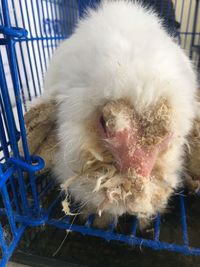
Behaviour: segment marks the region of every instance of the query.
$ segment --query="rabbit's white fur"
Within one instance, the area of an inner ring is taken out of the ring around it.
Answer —
[[[157,189],[157,184],[150,183],[146,190],[146,199],[135,204],[136,208],[134,214],[149,217],[165,207],[172,188],[176,188],[180,182],[179,172],[182,168],[183,146],[186,142],[186,136],[189,132],[196,112],[195,95],[197,86],[195,75],[190,62],[181,49],[165,31],[159,19],[152,10],[148,10],[139,4],[126,1],[104,1],[97,10],[89,10],[85,19],[79,21],[76,31],[68,40],[64,41],[54,54],[45,78],[45,97],[55,98],[59,102],[58,123],[59,149],[57,155],[57,161],[55,172],[62,184],[73,174],[71,167],[72,162],[75,167],[79,168],[79,157],[80,147],[88,138],[83,122],[92,115],[95,109],[109,101],[127,97],[134,107],[136,111],[140,112],[145,108],[151,105],[161,98],[166,98],[172,108],[173,141],[170,148],[162,157],[162,161],[166,163],[165,174],[162,183],[164,188],[170,188],[170,193],[163,197],[159,207],[155,207],[151,202],[151,192]],[[99,193],[92,193],[95,183],[88,183],[77,180],[70,187],[73,197],[83,203],[89,202],[93,207],[97,207],[104,197]],[[106,211],[116,217],[126,212],[124,205],[118,205],[114,203],[107,206]]]

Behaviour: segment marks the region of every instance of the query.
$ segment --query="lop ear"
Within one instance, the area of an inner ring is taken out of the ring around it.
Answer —
[[[191,131],[187,138],[187,142],[188,144],[186,148],[186,152],[185,161],[184,165],[185,169],[186,184],[192,192],[199,192],[200,194],[200,92],[198,89],[197,96],[197,115],[193,122],[193,126]]]
[[[32,107],[30,109],[24,116],[27,134],[27,138],[30,154],[35,154],[41,156],[45,161],[45,169],[42,171],[52,168],[52,165],[56,147],[57,147],[56,128],[57,106],[56,102],[51,100],[43,101],[38,103]],[[20,143],[20,150],[22,153],[22,147]]]

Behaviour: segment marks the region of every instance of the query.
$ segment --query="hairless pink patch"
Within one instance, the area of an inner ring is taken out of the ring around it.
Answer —
[[[166,134],[161,141],[157,144],[149,146],[141,145],[140,141],[142,137],[141,131],[132,127],[128,127],[122,131],[114,132],[110,133],[105,124],[103,117],[100,117],[99,126],[99,130],[101,137],[107,141],[107,146],[110,151],[113,155],[116,161],[116,165],[120,172],[124,172],[131,168],[134,169],[137,174],[145,177],[149,177],[153,168],[159,153],[165,149],[166,149],[172,139],[172,133]]]

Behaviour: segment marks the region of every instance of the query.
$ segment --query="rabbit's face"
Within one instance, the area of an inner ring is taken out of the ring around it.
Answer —
[[[85,186],[90,191],[94,193],[97,201],[98,210],[100,213],[105,209],[111,209],[114,203],[121,207],[123,206],[122,210],[133,214],[138,212],[138,206],[134,204],[136,200],[148,199],[147,195],[149,194],[149,203],[151,203],[153,198],[157,201],[161,195],[165,199],[169,192],[158,189],[156,184],[157,180],[161,180],[165,170],[159,164],[157,159],[161,157],[169,149],[173,140],[173,134],[171,128],[171,115],[170,108],[165,99],[162,99],[147,111],[145,109],[142,114],[138,114],[127,100],[120,99],[115,101],[111,101],[107,103],[89,118],[85,121],[85,130],[88,137],[86,142],[81,145],[79,158],[80,162],[79,169],[75,169],[79,183],[79,187],[83,183],[83,191]],[[70,190],[73,192],[73,183]],[[148,193],[150,186],[152,192]]]

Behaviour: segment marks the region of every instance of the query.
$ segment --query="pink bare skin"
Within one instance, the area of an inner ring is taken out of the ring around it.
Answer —
[[[172,139],[172,133],[166,134],[160,142],[154,145],[146,146],[140,144],[140,140],[142,139],[142,129],[136,129],[131,122],[127,126],[123,131],[111,131],[107,128],[105,122],[101,116],[99,124],[99,132],[101,137],[106,141],[106,145],[110,151],[113,155],[116,161],[116,165],[119,171],[124,172],[131,168],[134,169],[137,174],[145,177],[149,177],[155,164],[155,163],[160,152],[166,149]]]

